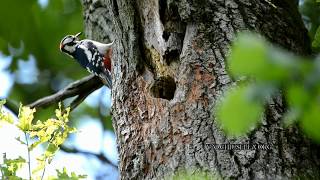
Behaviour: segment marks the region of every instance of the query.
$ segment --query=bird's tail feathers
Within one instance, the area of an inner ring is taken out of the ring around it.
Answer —
[[[111,90],[112,88],[112,78],[110,72],[107,70],[104,71],[106,72],[99,74],[99,76],[100,78],[104,84],[105,85]]]

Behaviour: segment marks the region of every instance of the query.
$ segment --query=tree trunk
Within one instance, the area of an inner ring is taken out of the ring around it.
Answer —
[[[281,117],[285,109],[281,98],[276,98],[268,105],[262,125],[243,139],[227,139],[215,122],[214,107],[218,99],[232,82],[225,69],[225,59],[229,51],[229,47],[237,32],[248,29],[262,34],[274,43],[300,54],[310,54],[310,47],[306,32],[297,9],[295,1],[285,0],[280,1],[260,0],[130,0],[83,0],[86,32],[89,38],[107,42],[114,39],[112,74],[113,78],[112,101],[113,123],[118,142],[120,158],[119,167],[121,179],[161,179],[169,176],[180,169],[200,169],[206,172],[216,173],[223,178],[256,179],[272,179],[300,177],[311,179],[319,179],[319,154],[316,147],[295,128],[281,128]],[[216,150],[213,144],[229,144],[227,143],[256,144],[268,144],[271,148],[243,150]]]

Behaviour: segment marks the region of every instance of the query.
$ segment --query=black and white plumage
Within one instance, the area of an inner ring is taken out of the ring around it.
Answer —
[[[91,40],[87,39],[79,40],[78,37],[81,33],[74,35],[68,35],[63,38],[60,44],[60,50],[70,56],[74,59],[83,67],[89,72],[99,77],[104,83],[106,85],[111,89],[112,85],[111,74],[110,75],[111,67],[111,58],[109,52],[113,43],[106,44]]]

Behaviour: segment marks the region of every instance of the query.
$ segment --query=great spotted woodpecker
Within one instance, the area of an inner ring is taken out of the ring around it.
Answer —
[[[106,44],[91,40],[87,39],[79,40],[79,36],[81,32],[74,35],[68,35],[63,38],[60,44],[60,50],[70,56],[74,59],[83,67],[87,69],[91,73],[99,77],[103,82],[106,85],[111,89],[112,85],[112,81],[110,73],[111,71],[111,55],[112,51],[111,47],[113,43]]]

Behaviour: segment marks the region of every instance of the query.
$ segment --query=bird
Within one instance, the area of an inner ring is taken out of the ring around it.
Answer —
[[[67,35],[61,40],[60,45],[60,51],[68,55],[74,59],[84,68],[89,72],[99,77],[105,85],[111,89],[112,88],[111,67],[111,58],[112,50],[111,46],[113,45],[114,41],[107,44],[88,39],[79,40],[79,36],[83,33],[80,32],[74,35]]]

